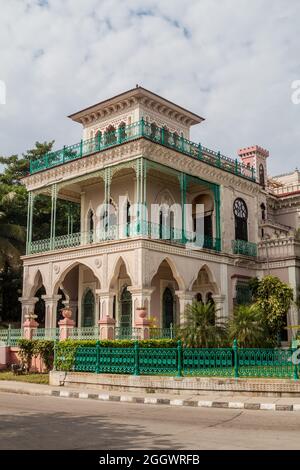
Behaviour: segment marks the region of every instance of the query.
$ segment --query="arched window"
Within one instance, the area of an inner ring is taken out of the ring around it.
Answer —
[[[260,164],[259,167],[259,183],[264,189],[265,187],[265,179],[264,168],[262,164]]]
[[[169,143],[170,133],[168,128],[165,125],[163,128],[164,134],[163,132],[164,136],[164,142],[167,146]]]
[[[168,286],[164,291],[163,296],[163,328],[170,328],[172,323],[173,326],[174,324],[174,297],[172,291]]]
[[[233,206],[233,210],[235,219],[235,239],[237,240],[241,240],[248,241],[248,231],[247,224],[248,214],[248,210],[246,204],[243,199],[239,198],[237,198],[234,202]]]
[[[83,327],[89,327],[94,325],[95,303],[95,298],[93,293],[91,289],[87,289],[84,294],[83,296],[82,303],[82,319],[83,319],[82,323]]]
[[[154,139],[153,140],[156,138],[157,126],[155,122],[152,122],[150,127],[151,127],[150,135],[150,139]]]
[[[132,326],[132,296],[130,291],[128,290],[127,285],[125,285],[122,290],[120,298],[120,327],[123,328],[131,328]]]
[[[195,296],[195,300],[200,303],[203,303],[202,295],[201,293],[197,293]]]
[[[261,217],[262,221],[265,221],[266,219],[266,208],[264,203],[262,203],[260,207],[261,209]]]
[[[118,138],[119,142],[121,142],[125,140],[126,136],[126,126],[124,122],[122,122],[119,124],[118,131]]]
[[[104,134],[104,141],[106,145],[112,145],[112,144],[116,143],[117,138],[116,137],[116,130],[114,126],[110,125],[106,130]]]
[[[214,305],[215,303],[213,298],[213,294],[210,292],[209,291],[206,295],[206,301],[207,305],[209,303]]]
[[[88,239],[90,243],[93,241],[94,235],[94,213],[92,209],[89,209],[87,219],[87,223]]]

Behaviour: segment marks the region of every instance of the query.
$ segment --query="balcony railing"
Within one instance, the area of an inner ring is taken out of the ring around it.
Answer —
[[[250,242],[242,240],[233,240],[232,243],[232,250],[233,254],[237,254],[254,257],[257,257],[257,244],[255,243]]]
[[[187,245],[188,248],[203,248],[217,251],[221,251],[221,239],[207,236],[193,236],[193,234],[180,229],[168,228],[162,225],[146,221],[142,221],[123,225],[111,225],[108,229],[96,230],[88,232],[81,232],[58,236],[53,239],[48,239],[33,241],[29,244],[27,254],[35,254],[45,252],[52,250],[57,250],[75,247],[83,245],[84,246],[96,243],[126,239],[133,237],[144,237],[176,244]]]
[[[234,160],[209,149],[182,137],[175,133],[172,133],[163,128],[152,125],[142,120],[112,132],[108,132],[91,139],[85,140],[73,145],[65,147],[57,151],[50,152],[38,159],[32,159],[30,162],[30,174],[51,168],[92,154],[109,148],[118,145],[143,137],[157,143],[180,152],[184,154],[213,166],[250,180],[255,181],[255,171],[253,167],[246,166],[236,159]]]

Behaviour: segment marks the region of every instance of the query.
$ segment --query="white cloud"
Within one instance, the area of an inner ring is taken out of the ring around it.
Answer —
[[[192,130],[192,138],[231,157],[235,157],[238,148],[254,144],[262,145],[270,150],[269,168],[272,173],[293,169],[297,164],[299,141],[300,107],[291,102],[291,83],[300,78],[298,37],[300,9],[299,0],[273,0],[269,2],[262,0],[185,0],[143,0],[26,0],[0,0],[0,80],[5,81],[7,88],[6,105],[0,106],[0,155],[24,151],[34,145],[35,140],[56,140],[56,148],[78,141],[81,136],[80,127],[66,118],[68,114],[132,87],[138,83],[206,117],[205,123]]]

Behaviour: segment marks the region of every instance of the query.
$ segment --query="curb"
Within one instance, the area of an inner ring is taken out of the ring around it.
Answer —
[[[89,400],[104,401],[150,405],[164,405],[178,407],[211,408],[243,410],[282,411],[300,411],[300,403],[295,404],[247,402],[237,401],[223,401],[186,399],[182,398],[157,398],[153,396],[138,396],[104,393],[91,393],[82,391],[49,389],[36,388],[36,390],[23,388],[15,388],[12,386],[0,387],[0,392],[12,393],[36,396],[50,396],[62,398],[89,399]]]
[[[265,403],[240,402],[228,401],[186,400],[177,398],[175,399],[148,397],[137,397],[125,395],[111,395],[108,393],[96,393],[78,392],[63,390],[52,390],[49,395],[64,398],[68,398],[89,399],[101,401],[108,401],[140,404],[163,405],[178,406],[204,408],[240,409],[251,410],[278,411],[300,411],[300,404],[287,404]]]

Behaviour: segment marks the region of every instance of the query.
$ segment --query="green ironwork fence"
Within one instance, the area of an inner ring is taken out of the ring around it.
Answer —
[[[242,240],[232,240],[232,250],[233,254],[240,254],[248,256],[257,257],[257,244],[255,243],[250,242]]]
[[[141,347],[137,340],[132,347],[101,347],[99,341],[95,347],[65,347],[59,344],[55,345],[55,366],[56,370],[92,372],[99,373],[113,373],[141,375],[213,376],[238,378],[247,377],[267,377],[290,378],[297,380],[299,376],[299,366],[292,363],[292,355],[295,349],[276,349],[238,348],[236,340],[231,348],[183,348],[180,340],[175,347]]]
[[[23,336],[23,330],[19,328],[11,328],[10,326],[6,329],[0,329],[0,343],[2,343],[6,345],[7,346],[17,346],[18,340],[22,338]]]
[[[125,143],[138,138],[143,137],[196,159],[234,174],[250,180],[255,181],[255,168],[246,166],[237,160],[230,159],[219,152],[214,151],[180,136],[176,133],[169,132],[165,129],[146,122],[142,119],[137,122],[112,132],[105,132],[103,136],[100,133],[94,138],[89,139],[53,152],[48,153],[41,157],[30,161],[30,172],[31,174],[84,157],[111,147]]]

